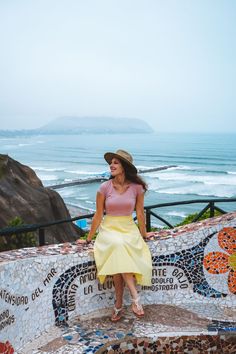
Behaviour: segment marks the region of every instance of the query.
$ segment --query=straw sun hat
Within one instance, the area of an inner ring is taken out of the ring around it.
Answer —
[[[118,159],[123,161],[132,173],[137,173],[137,169],[136,168],[133,164],[133,159],[131,155],[127,152],[123,150],[120,149],[115,152],[116,153],[110,152],[108,152],[104,154],[104,157],[108,164],[110,164],[113,157],[114,158],[118,158]]]

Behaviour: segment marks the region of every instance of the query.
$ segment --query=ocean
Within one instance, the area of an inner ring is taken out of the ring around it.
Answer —
[[[18,161],[31,167],[46,186],[72,181],[78,179],[98,176],[109,171],[108,166],[103,158],[104,153],[108,151],[115,151],[120,148],[128,151],[133,155],[136,168],[143,169],[171,165],[177,166],[166,170],[148,173],[142,175],[149,187],[145,200],[145,205],[169,202],[207,198],[224,198],[236,197],[236,134],[209,134],[187,133],[155,133],[151,134],[131,134],[91,135],[87,134],[75,135],[46,135],[36,136],[0,137],[0,153],[7,154]],[[81,209],[86,213],[95,210],[95,198],[99,183],[80,185],[57,190],[68,206]],[[165,207],[158,210],[159,214],[173,224],[181,222],[189,213],[200,211],[206,204],[191,204],[171,207]],[[223,203],[217,204],[227,211],[236,210],[236,202],[234,203]],[[157,226],[164,226],[157,220],[153,222]]]

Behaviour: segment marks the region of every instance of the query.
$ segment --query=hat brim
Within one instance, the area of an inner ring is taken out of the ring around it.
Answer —
[[[114,157],[115,158],[116,158],[123,161],[129,169],[131,171],[136,174],[137,174],[137,168],[131,163],[126,159],[124,158],[120,155],[115,153],[109,152],[108,152],[104,154],[104,158],[109,165]]]

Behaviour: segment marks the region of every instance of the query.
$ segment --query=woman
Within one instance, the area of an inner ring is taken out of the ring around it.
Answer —
[[[144,211],[144,194],[147,189],[145,182],[137,175],[137,170],[133,163],[132,156],[127,152],[119,149],[116,153],[108,152],[103,156],[110,166],[111,178],[107,181],[101,184],[100,188],[97,193],[96,202],[96,212],[93,218],[91,227],[86,242],[90,242],[98,227],[99,227],[99,232],[94,245],[94,255],[97,268],[97,273],[99,281],[103,283],[107,275],[112,275],[115,288],[116,300],[111,320],[115,322],[121,319],[122,312],[123,295],[125,283],[128,287],[132,298],[132,310],[137,317],[144,317],[144,312],[138,294],[136,287],[136,283],[142,285],[151,285],[151,281],[152,263],[150,251],[144,240],[149,237],[146,231]],[[138,228],[134,222],[132,215],[135,208],[138,221]],[[106,214],[104,218],[104,210]]]

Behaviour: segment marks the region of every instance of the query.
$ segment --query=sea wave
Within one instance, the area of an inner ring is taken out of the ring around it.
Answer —
[[[86,200],[86,203],[89,204],[95,205],[96,203],[92,201],[88,200]]]
[[[225,189],[221,189],[217,188],[213,189],[199,189],[188,186],[190,187],[174,188],[158,189],[154,191],[159,194],[170,194],[177,195],[175,194],[184,195],[189,195],[202,196],[213,197],[228,198],[235,197],[236,193],[235,194],[235,190]]]
[[[218,170],[208,169],[204,167],[200,167],[183,165],[179,165],[175,167],[172,167],[168,168],[168,171],[177,170],[191,172],[196,173],[194,172],[201,173],[218,174],[227,174],[225,175],[232,173],[229,171],[230,172],[223,170]],[[153,171],[155,172],[149,174],[151,175],[149,176],[153,175],[153,173],[157,173],[157,171]],[[232,172],[233,174],[236,173],[236,172]],[[158,166],[156,167],[160,167],[162,166]]]
[[[227,155],[223,156],[219,156],[218,152],[214,150],[214,156],[208,148],[208,151],[205,151],[204,156],[201,151],[199,152],[198,150],[198,155],[194,154],[192,154],[184,152],[183,154],[176,154],[173,152],[170,154],[158,154],[148,153],[147,155],[141,154],[139,156],[144,158],[148,155],[149,158],[153,161],[161,158],[167,160],[165,159],[170,159],[174,160],[175,159],[198,160],[204,160],[208,159],[209,160],[224,161],[226,156],[228,161],[229,160],[235,160],[235,157],[231,155],[233,154],[228,153]],[[218,151],[221,152],[221,150]]]
[[[18,143],[14,144],[10,144],[4,145],[0,148],[5,149],[11,149],[27,146],[31,146],[35,144],[32,143]]]
[[[192,167],[184,165],[179,165],[175,167],[171,167],[171,169],[176,170],[187,170],[185,171],[193,170]]]
[[[203,172],[201,173],[218,174],[222,174],[226,175],[230,172],[228,172],[224,170],[217,170],[207,169],[203,167],[196,168],[196,167],[179,166],[175,168],[173,168],[173,169],[185,171],[198,172],[196,173]]]
[[[21,143],[17,144],[18,147],[27,146],[31,146],[35,144],[32,143]]]
[[[94,212],[95,210],[84,206],[76,203],[70,202],[71,203],[66,203],[67,205],[80,209],[84,210],[90,213],[90,212]]]
[[[54,175],[48,175],[38,174],[38,177],[43,181],[47,181],[58,180],[58,176]]]
[[[219,175],[220,176],[214,175],[194,175],[190,174],[170,173],[163,173],[163,172],[159,174],[154,175],[160,180],[165,181],[181,181],[195,183],[201,183],[207,185],[236,185],[236,175],[227,175],[223,176]]]
[[[151,165],[153,166],[141,165],[136,165],[136,167],[138,170],[142,170],[149,169],[156,167],[162,167],[160,166],[155,166]]]
[[[6,144],[8,145],[4,145],[0,148],[4,151],[3,152],[6,150],[11,149],[18,148],[18,144]]]
[[[58,192],[63,198],[69,198],[78,196],[78,188],[68,187],[70,188],[67,188],[59,189]]]
[[[75,200],[83,200],[87,201],[88,197],[88,195],[81,195],[80,193],[79,197],[76,197]]]
[[[53,172],[57,172],[64,171],[64,168],[55,168],[41,167],[37,167],[31,166],[32,169],[36,171],[40,171]]]
[[[78,170],[66,170],[63,172],[68,173],[80,175],[85,175],[96,176],[101,174],[105,172],[96,171],[92,171]]]
[[[188,214],[184,212],[172,211],[168,212],[164,215],[172,216],[175,216],[183,218],[185,218]]]

